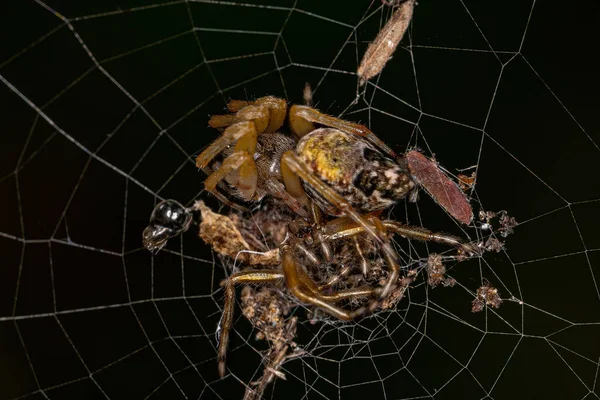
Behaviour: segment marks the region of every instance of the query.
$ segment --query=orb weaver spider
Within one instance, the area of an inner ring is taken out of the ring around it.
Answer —
[[[235,286],[239,284],[275,284],[283,282],[290,293],[302,303],[314,306],[341,320],[351,320],[374,310],[387,297],[398,282],[400,271],[397,255],[390,244],[390,234],[395,233],[407,238],[439,242],[457,247],[461,253],[473,254],[478,250],[455,237],[405,225],[395,221],[378,219],[380,213],[416,191],[418,185],[426,189],[447,212],[463,223],[468,224],[472,221],[472,209],[465,195],[454,182],[439,170],[434,162],[414,150],[400,157],[365,126],[326,115],[308,106],[292,105],[289,109],[285,100],[267,95],[254,101],[231,100],[227,106],[231,114],[211,116],[209,125],[223,132],[196,158],[196,166],[209,174],[204,183],[206,190],[228,205],[243,210],[243,206],[230,201],[220,189],[243,201],[257,202],[268,195],[289,207],[299,218],[290,223],[287,237],[280,246],[281,266],[277,269],[247,269],[234,273],[223,281],[225,299],[218,350],[218,369],[221,377],[225,376],[225,362],[230,330],[232,326],[235,301]],[[381,251],[389,271],[385,283],[379,287],[362,287],[332,292],[314,282],[299,262],[298,250],[318,262],[315,252],[319,251],[325,260],[331,260],[331,243],[337,240],[366,234]],[[168,239],[189,228],[192,211],[173,200],[166,200],[157,205],[143,234],[144,247],[152,251],[160,250]],[[337,305],[340,301],[372,298],[369,304],[355,309],[348,309]],[[287,118],[290,130],[298,140],[279,132]],[[220,153],[224,158],[222,162],[213,161]]]

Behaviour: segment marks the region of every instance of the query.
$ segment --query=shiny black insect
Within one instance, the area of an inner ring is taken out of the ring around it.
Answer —
[[[151,215],[149,225],[143,230],[142,240],[144,247],[150,251],[155,252],[161,249],[169,239],[187,230],[192,222],[192,212],[175,200],[164,200],[156,206]]]

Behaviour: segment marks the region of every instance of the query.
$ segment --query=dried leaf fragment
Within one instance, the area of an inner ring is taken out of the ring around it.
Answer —
[[[477,291],[476,297],[472,303],[472,312],[479,312],[483,310],[485,306],[496,308],[496,309],[500,307],[502,300],[499,293],[497,288],[493,287],[486,281]]]
[[[474,172],[469,176],[462,174],[457,175],[459,185],[461,189],[465,192],[467,192],[475,185],[476,179],[476,173]]]
[[[427,263],[428,283],[430,287],[434,288],[441,284],[442,285],[447,287],[456,285],[456,279],[446,276],[446,268],[442,261],[442,256],[435,253],[429,255]]]
[[[305,85],[303,92],[303,96],[304,104],[308,106],[312,106],[313,94],[313,92],[311,86],[307,81]]]
[[[411,21],[415,4],[415,0],[407,0],[401,3],[390,19],[384,26],[378,34],[375,39],[368,47],[358,68],[357,73],[360,78],[359,85],[364,85],[366,81],[379,74],[396,49],[403,37]]]
[[[400,278],[396,287],[385,300],[381,303],[380,307],[382,310],[394,308],[403,298],[411,283],[416,279],[417,275],[417,270],[410,270],[405,277]]]
[[[225,255],[251,265],[278,265],[280,261],[279,249],[275,249],[265,252],[248,252],[253,250],[243,237],[237,227],[229,217],[211,211],[201,200],[194,205],[194,208],[200,211],[202,221],[200,224],[199,236],[219,254]]]
[[[406,158],[410,172],[419,184],[422,187],[428,192],[435,201],[439,204],[453,217],[465,224],[469,224],[472,220],[473,216],[472,208],[467,197],[454,181],[453,181],[440,169],[435,161],[431,160],[417,151],[412,150],[406,154]]]

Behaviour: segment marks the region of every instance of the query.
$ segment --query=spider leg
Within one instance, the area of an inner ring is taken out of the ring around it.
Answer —
[[[321,291],[333,285],[338,282],[338,281],[349,273],[352,268],[350,266],[346,265],[347,266],[343,266],[341,270],[334,276],[325,283],[319,286],[318,289]]]
[[[282,266],[286,284],[291,293],[302,302],[316,306],[333,316],[341,320],[351,320],[367,312],[368,308],[362,307],[353,311],[349,311],[334,305],[330,299],[335,299],[335,295],[326,296],[320,293],[315,285],[301,268],[299,268],[293,256],[293,252],[289,243],[282,246]],[[355,296],[363,296],[365,291],[357,292],[353,292]],[[345,296],[341,295],[339,301]],[[351,297],[350,293],[346,298]]]
[[[252,198],[256,190],[258,172],[253,157],[256,148],[258,131],[255,124],[251,121],[242,121],[228,127],[221,136],[211,143],[196,159],[196,164],[198,168],[204,169],[213,158],[234,142],[237,142],[234,149],[234,153],[225,159],[221,167],[210,175],[205,182],[205,186],[207,190],[214,193],[216,184],[225,177],[229,175],[231,183],[238,188],[243,198],[248,200]]]
[[[232,99],[232,101],[231,99],[227,105],[228,112],[229,111],[233,113],[234,113],[240,110],[245,107],[254,103],[253,101],[248,101]]]
[[[456,236],[440,233],[432,232],[424,228],[405,225],[399,222],[390,220],[384,221],[384,226],[390,231],[400,235],[403,237],[423,241],[430,241],[445,244],[456,247],[470,255],[478,254],[479,250],[474,246],[468,243],[466,243]]]
[[[313,251],[308,249],[304,245],[300,243],[296,243],[294,246],[296,251],[303,254],[308,261],[315,266],[319,266],[321,263],[320,259],[319,259]]]
[[[302,217],[307,218],[308,214],[304,208],[304,204],[298,199],[294,197],[286,191],[284,186],[279,182],[273,179],[267,179],[264,183],[265,187],[270,194],[284,202],[291,210]]]
[[[206,167],[211,160],[233,143],[241,139],[243,136],[248,135],[247,140],[257,136],[256,126],[250,121],[242,121],[227,127],[221,136],[216,139],[197,157],[196,162],[197,169]]]
[[[221,286],[224,286],[225,294],[225,300],[221,323],[221,329],[218,348],[218,369],[220,377],[223,378],[226,370],[226,356],[229,338],[229,334],[232,327],[235,302],[235,285],[242,283],[265,283],[283,280],[284,274],[277,270],[253,270],[251,271],[244,271],[233,274],[227,279],[221,282]]]
[[[257,125],[257,129],[259,133],[266,132],[276,132],[284,123],[287,111],[287,105],[285,100],[270,96],[266,96],[253,101],[249,101],[231,100],[227,106],[228,110],[236,114],[216,115],[212,116],[208,123],[212,128],[217,128],[231,125],[236,122],[247,120],[253,120]],[[269,112],[266,114],[262,111],[265,109]]]
[[[372,296],[377,295],[381,292],[381,288],[372,288],[367,287],[363,288],[350,289],[339,291],[333,294],[327,295],[322,293],[321,297],[327,301],[336,302],[349,299],[359,299]]]
[[[241,109],[237,112],[233,114],[216,115],[212,115],[208,122],[210,127],[215,128],[221,128],[230,126],[240,122],[250,121],[254,123],[258,132],[263,133],[269,125],[269,114],[267,106],[257,105],[250,105]]]
[[[271,132],[277,130],[283,123],[287,110],[287,106],[284,100],[268,96],[252,102],[231,101],[227,108],[237,111],[233,114],[219,115],[213,115],[209,121],[209,125],[214,128],[225,128],[223,134],[209,145],[197,158],[196,163],[197,167],[203,169],[220,153],[234,143],[236,143],[233,154],[226,158],[221,168],[213,173],[204,183],[208,191],[215,192],[216,183],[227,177],[227,181],[239,190],[239,196],[245,200],[251,200],[256,192],[258,176],[258,171],[253,158],[256,150],[258,135],[264,132]],[[242,156],[238,153],[246,153],[242,162],[240,161]],[[237,159],[229,161],[233,157]]]
[[[228,198],[215,187],[213,191],[208,192],[213,195],[218,199],[225,205],[243,212],[248,212],[249,210],[248,208],[240,204],[236,203],[232,201]],[[209,176],[214,172],[210,167],[206,167],[201,169]],[[228,189],[222,181],[218,183],[218,187],[223,190],[227,191]]]
[[[354,236],[353,241],[354,245],[359,257],[361,261],[361,271],[363,274],[363,276],[366,276],[368,271],[368,263],[365,257],[364,256],[361,246],[357,238],[355,237]]]
[[[423,241],[430,241],[450,245],[455,247],[469,254],[474,254],[478,253],[478,249],[474,246],[464,242],[459,238],[455,236],[441,233],[432,232],[424,228],[406,225],[397,221],[389,220],[383,220],[382,224],[388,232],[394,233],[406,238]],[[364,232],[363,227],[347,217],[341,217],[330,221],[322,227],[322,239],[329,241],[355,236]],[[372,219],[371,214],[367,214],[365,218]]]
[[[317,123],[365,138],[369,142],[387,154],[395,159],[401,158],[391,148],[378,138],[373,132],[363,125],[344,120],[324,114],[311,107],[299,105],[295,105],[290,108],[290,125],[292,130],[298,129],[302,132],[301,127],[305,124]],[[295,120],[295,124],[291,123]],[[296,133],[301,136],[303,134]]]
[[[322,240],[321,236],[322,234],[320,230],[316,230],[315,235],[316,240],[320,243],[322,253],[324,257],[327,262],[331,262],[333,259],[333,255],[332,251],[330,247],[326,241]],[[321,210],[314,201],[311,201],[310,212],[314,225],[321,226],[322,224],[322,212]]]
[[[300,178],[316,190],[330,203],[336,207],[346,215],[365,228],[363,229],[376,240],[378,244],[383,245],[383,239],[377,233],[375,228],[351,206],[349,202],[318,178],[314,176],[306,164],[292,151],[287,151],[282,155],[281,164],[282,175],[287,191],[296,198],[306,196],[300,180]]]
[[[296,107],[295,105],[291,107],[289,117],[289,122],[290,130],[299,137],[303,136],[314,130],[314,124],[307,119],[300,116],[295,112]]]
[[[331,204],[362,227],[367,234],[372,237],[382,250],[391,271],[388,281],[385,285],[380,298],[386,297],[399,277],[399,267],[397,263],[397,256],[388,239],[383,225],[380,220],[373,215],[370,216],[370,221],[365,218],[352,207],[350,203],[325,183],[313,175],[307,165],[292,151],[288,151],[283,154],[281,162],[282,175],[286,186],[289,192],[293,195],[298,192],[298,189],[302,189],[299,178],[303,180],[317,191]]]
[[[214,191],[218,183],[228,175],[233,172],[241,168],[245,164],[252,162],[253,163],[252,157],[245,151],[233,152],[229,157],[227,157],[220,168],[213,172],[204,182],[206,190],[210,192]],[[241,190],[253,190],[256,186],[256,174],[253,181],[248,178],[238,180],[236,186]]]

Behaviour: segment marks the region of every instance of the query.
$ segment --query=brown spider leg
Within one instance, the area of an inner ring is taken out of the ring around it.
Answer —
[[[235,302],[235,285],[241,283],[265,283],[281,280],[285,277],[281,271],[275,270],[255,270],[251,271],[244,271],[233,274],[227,279],[221,282],[221,286],[224,286],[225,296],[224,308],[221,323],[221,329],[218,348],[218,369],[220,377],[223,378],[226,370],[226,357],[229,338],[229,333],[232,327]]]
[[[227,206],[234,208],[241,211],[246,212],[250,211],[248,208],[240,204],[234,202],[229,199],[223,194],[215,187],[213,191],[208,192],[214,196]],[[209,177],[214,171],[210,167],[202,168],[203,172]],[[217,184],[223,191],[228,189],[223,185],[222,181]]]
[[[287,192],[293,197],[301,204],[310,204],[311,202],[303,188],[302,184],[299,177],[288,165],[288,163],[284,162],[284,157],[286,153],[283,154],[280,164],[280,169],[283,181]]]
[[[270,116],[270,121],[266,132],[275,132],[283,125],[287,112],[287,105],[285,100],[272,96],[267,96],[259,98],[255,101],[246,101],[234,100],[230,101],[227,107],[229,111],[236,112],[249,105],[264,105],[269,108]]]
[[[298,267],[294,259],[289,243],[282,246],[282,266],[285,279],[286,285],[293,295],[299,300],[304,303],[313,305],[319,307],[324,311],[341,320],[351,320],[365,313],[369,309],[362,307],[353,311],[348,311],[334,305],[323,297],[318,291],[316,287],[308,277],[301,278],[302,274],[305,274],[302,269]]]
[[[430,241],[450,245],[472,254],[477,252],[476,248],[464,242],[459,238],[455,236],[441,233],[434,233],[424,228],[405,225],[399,222],[390,220],[383,220],[383,225],[387,231],[401,235],[403,237],[423,241]],[[323,226],[323,239],[329,241],[355,236],[364,232],[363,227],[346,217],[340,217],[329,222]],[[373,218],[368,213],[367,219]]]
[[[287,151],[282,155],[281,164],[282,176],[287,189],[292,195],[299,190],[306,196],[303,192],[299,179],[300,178],[315,189],[319,193],[331,204],[362,227],[367,234],[372,237],[382,250],[391,271],[388,279],[381,294],[381,298],[386,297],[392,288],[399,276],[400,267],[398,265],[396,259],[396,255],[388,239],[382,224],[376,223],[372,225],[352,207],[350,203],[325,183],[313,175],[307,165],[292,151]],[[374,220],[375,216],[371,215],[370,219]]]
[[[250,199],[255,195],[258,179],[258,171],[253,157],[255,153],[257,145],[257,138],[258,134],[256,130],[250,130],[239,139],[234,148],[234,153],[244,151],[250,156],[250,159],[244,163],[234,172],[230,174],[233,178],[233,185],[237,188],[244,199]]]
[[[331,247],[321,238],[322,234],[317,228],[315,235],[316,240],[320,243],[322,252],[324,257],[327,262],[332,262],[333,258]],[[314,201],[311,201],[310,210],[311,215],[314,225],[318,226],[322,225],[322,213],[320,209]]]
[[[316,123],[341,130],[345,132],[357,135],[364,138],[371,143],[395,159],[399,158],[398,154],[376,136],[373,132],[363,125],[344,120],[324,114],[311,107],[299,105],[295,105],[290,108],[290,122],[292,118],[297,119],[303,119],[309,122]]]
[[[217,138],[205,149],[202,152],[196,159],[196,164],[197,168],[205,168],[211,160],[233,143],[237,141],[245,135],[249,133],[254,136],[256,135],[256,126],[250,121],[241,121],[243,122],[238,122],[226,128],[222,135]]]
[[[321,291],[326,288],[330,287],[336,283],[350,272],[352,268],[350,266],[346,265],[347,266],[343,266],[341,270],[334,276],[326,282],[318,287],[319,291]]]
[[[330,203],[346,215],[365,228],[363,229],[376,240],[378,244],[383,244],[383,240],[377,233],[373,226],[357,212],[352,207],[349,202],[318,178],[314,176],[306,164],[291,150],[286,152],[282,155],[281,162],[281,170],[284,183],[288,192],[297,198],[306,196],[300,180],[300,178],[316,190]]]
[[[366,276],[368,271],[368,263],[365,257],[364,256],[363,252],[357,238],[355,237],[354,236],[353,241],[354,245],[359,257],[361,260],[361,271],[363,274],[363,276]]]
[[[287,105],[285,100],[272,96],[266,96],[256,100],[256,104],[260,104],[268,107],[269,111],[269,125],[265,132],[274,132],[280,129],[284,123],[287,116]]]
[[[292,106],[290,110],[289,119],[289,126],[291,131],[299,137],[301,137],[309,133],[315,129],[314,124],[305,118],[298,116],[296,112],[294,112],[296,106]]]
[[[252,122],[256,125],[256,130],[260,133],[264,132],[269,125],[269,112],[267,106],[257,105],[250,105],[243,108],[234,114],[216,115],[212,115],[208,122],[210,127],[215,128],[221,128],[230,126],[240,122]]]
[[[230,174],[231,184],[235,185],[244,199],[250,200],[256,191],[258,173],[253,157],[256,147],[258,133],[255,124],[251,121],[243,121],[230,126],[226,129],[223,134],[209,145],[196,159],[196,164],[198,168],[204,169],[210,161],[232,143],[237,141],[234,149],[234,153],[225,159],[221,168],[209,176],[205,182],[205,187],[210,191],[214,193],[214,187],[216,183],[212,183],[211,179],[217,179],[217,182]],[[244,151],[248,155],[241,164],[231,159],[237,156]],[[236,168],[231,168],[234,164]],[[225,171],[226,167],[230,168]]]
[[[212,116],[209,122],[210,126],[216,128],[230,125],[236,122],[244,120],[253,120],[257,125],[257,129],[259,133],[266,132],[276,132],[284,123],[287,111],[287,105],[285,100],[271,96],[266,96],[253,101],[248,101],[232,100],[228,103],[227,107],[229,111],[235,112],[235,114],[217,115]],[[264,113],[266,109],[268,113]]]
[[[339,291],[335,293],[330,295],[322,294],[321,297],[327,301],[336,302],[348,299],[358,299],[372,296],[381,292],[381,288],[358,288],[354,289],[351,289]]]
[[[317,297],[321,297],[322,293],[319,290],[317,286],[307,273],[303,268],[296,268],[295,272],[295,276],[297,280],[305,290],[309,292],[313,296]],[[298,245],[296,240],[294,240],[293,248],[297,248]],[[298,267],[296,262],[295,266]]]
[[[227,105],[228,112],[229,111],[233,113],[234,113],[247,106],[253,104],[253,102],[233,99],[232,100],[231,99]]]
[[[475,254],[479,252],[477,248],[455,236],[441,233],[432,232],[424,228],[405,225],[395,221],[387,220],[383,222],[385,227],[390,231],[400,235],[403,237],[423,241],[430,241],[450,245],[460,249],[470,254]]]
[[[308,249],[303,245],[299,243],[295,243],[294,247],[297,251],[301,253],[315,266],[317,266],[321,264],[320,260],[318,258],[314,253],[314,252]]]
[[[388,278],[382,290],[382,299],[388,295],[395,286],[400,274],[400,267],[397,262],[397,253],[392,249],[387,232],[387,230],[380,218],[373,213],[368,215],[368,220],[374,224],[379,234],[385,238],[384,250],[383,253],[390,271]],[[374,303],[371,308],[375,307]]]
[[[374,224],[379,234],[386,239],[387,251],[384,246],[384,256],[390,269],[390,274],[382,292],[382,298],[385,297],[396,283],[400,274],[400,268],[396,260],[396,254],[390,247],[387,232],[387,227],[384,222],[379,219],[380,210],[364,215],[366,219]],[[360,233],[366,232],[363,225],[347,216],[343,216],[330,221],[322,227],[318,239],[328,242],[346,237],[355,236]],[[355,239],[356,248],[362,260],[362,270],[364,276],[367,272],[367,262],[363,254],[359,244]]]
[[[279,182],[273,179],[267,179],[264,183],[265,188],[270,194],[284,202],[292,211],[304,218],[308,218],[308,214],[304,208],[304,206],[301,202],[286,191],[284,186]]]
[[[246,151],[232,153],[229,157],[227,157],[219,169],[213,172],[204,182],[206,190],[212,193],[215,189],[217,184],[223,179],[230,173],[238,169],[245,163],[249,162],[252,158]]]
[[[199,155],[196,161],[198,168],[204,168],[218,154],[234,142],[236,143],[233,155],[243,151],[250,155],[245,162],[230,170],[227,175],[215,175],[212,177],[222,179],[227,176],[227,181],[238,190],[238,195],[245,200],[252,200],[256,192],[258,176],[258,171],[253,157],[256,150],[258,134],[275,131],[283,124],[287,110],[287,106],[284,100],[268,96],[259,99],[254,102],[247,102],[233,101],[227,106],[231,110],[237,110],[236,114],[218,115],[213,115],[209,121],[209,125],[214,128],[226,128],[222,136],[218,138],[206,149]],[[221,167],[225,167],[226,159]]]

